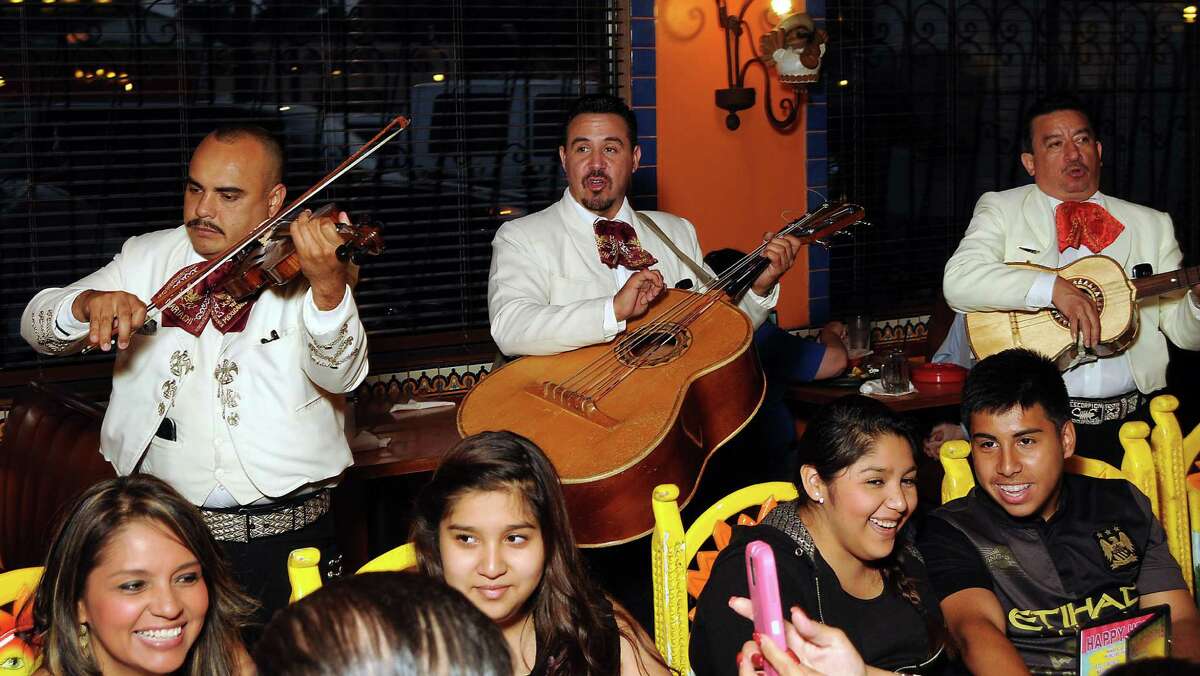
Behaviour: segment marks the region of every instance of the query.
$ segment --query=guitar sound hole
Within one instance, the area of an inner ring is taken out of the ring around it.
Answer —
[[[1098,314],[1102,316],[1104,311],[1105,304],[1105,300],[1103,292],[1098,283],[1090,279],[1084,278],[1074,278],[1068,280],[1078,288],[1090,296],[1097,309]],[[1051,307],[1050,313],[1055,322],[1065,329],[1070,330],[1070,323],[1068,319],[1057,310],[1057,308]]]
[[[667,324],[646,333],[631,336],[623,341],[617,348],[617,356],[620,362],[627,366],[638,368],[657,366],[675,360],[689,347],[692,339],[690,332],[676,324]]]

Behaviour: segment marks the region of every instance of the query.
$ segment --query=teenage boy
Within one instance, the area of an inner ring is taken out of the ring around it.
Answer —
[[[1171,609],[1173,656],[1200,659],[1200,614],[1167,547],[1163,530],[1152,512],[1148,499],[1125,480],[1102,480],[1064,472],[1064,461],[1074,453],[1076,436],[1063,379],[1053,363],[1032,351],[1014,348],[983,360],[971,371],[963,390],[962,419],[967,425],[977,486],[967,495],[932,512],[918,542],[948,627],[968,668],[975,674],[1076,674],[1078,658],[1078,627],[1129,609],[1167,604]]]

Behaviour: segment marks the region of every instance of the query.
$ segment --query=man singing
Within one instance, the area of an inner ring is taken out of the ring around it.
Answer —
[[[689,278],[695,288],[713,271],[703,266],[701,249],[693,225],[686,220],[661,211],[635,213],[625,196],[641,157],[635,116],[622,100],[609,95],[589,95],[577,100],[569,113],[559,151],[568,186],[561,200],[540,212],[503,224],[494,238],[488,293],[491,333],[501,352],[507,355],[547,355],[611,340],[625,329],[626,321],[642,316],[664,287]],[[801,244],[796,237],[771,238],[763,254],[771,264],[757,277],[738,305],[758,327],[778,299],[777,279],[789,269]]]

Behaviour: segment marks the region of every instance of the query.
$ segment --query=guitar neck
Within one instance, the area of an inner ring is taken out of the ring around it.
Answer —
[[[1200,265],[1165,273],[1161,273],[1131,281],[1136,290],[1135,296],[1139,299],[1163,294],[1181,288],[1186,288],[1200,283]]]

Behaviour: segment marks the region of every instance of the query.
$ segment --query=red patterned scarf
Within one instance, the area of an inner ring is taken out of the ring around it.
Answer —
[[[657,263],[656,259],[648,252],[642,248],[635,232],[631,225],[622,221],[598,219],[594,225],[596,241],[601,262],[608,267],[614,269],[619,265],[631,270],[641,270]]]
[[[162,315],[162,326],[176,326],[199,338],[210,318],[216,329],[222,333],[244,331],[254,300],[238,301],[226,292],[217,289],[234,267],[230,260],[221,266],[173,303],[164,309]],[[168,283],[168,287],[182,285],[198,274],[206,263],[202,262],[182,268]]]

